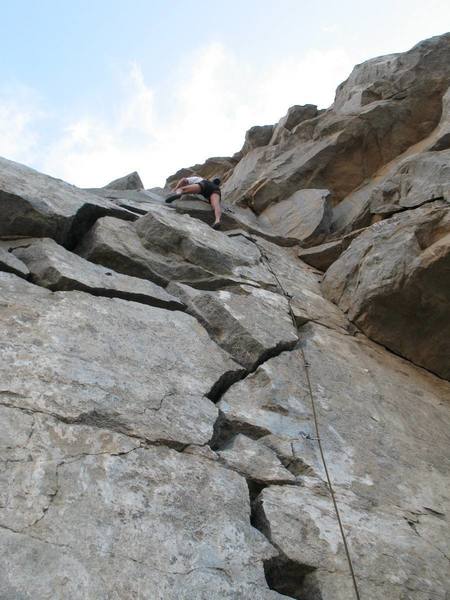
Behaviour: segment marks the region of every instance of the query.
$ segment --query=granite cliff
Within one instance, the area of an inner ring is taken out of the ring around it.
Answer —
[[[292,107],[277,124],[250,128],[241,150],[232,157],[211,159],[168,178],[193,172],[225,179],[223,231],[212,231],[210,206],[195,196],[166,206],[157,190],[145,190],[137,172],[115,180],[103,188],[83,190],[13,162],[0,158],[0,416],[0,598],[7,600],[80,599],[219,600],[353,600],[449,600],[450,591],[450,33],[421,42],[406,53],[375,58],[355,67],[327,111],[310,105]],[[343,539],[347,542],[354,574],[353,581]],[[341,534],[331,490],[344,526]]]

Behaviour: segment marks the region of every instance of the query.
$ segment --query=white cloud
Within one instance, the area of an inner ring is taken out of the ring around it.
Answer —
[[[31,161],[38,141],[37,125],[46,115],[40,107],[36,94],[25,86],[15,84],[0,89],[0,155],[14,160]]]
[[[309,52],[301,58],[288,57],[261,70],[243,61],[221,44],[214,43],[200,49],[181,65],[179,73],[170,90],[170,110],[165,108],[164,98],[158,98],[154,89],[148,85],[138,64],[130,64],[124,76],[125,90],[109,117],[95,111],[70,117],[58,132],[53,131],[51,139],[42,140],[38,156],[36,134],[33,128],[34,112],[18,108],[9,128],[5,154],[18,160],[29,161],[33,151],[32,164],[37,168],[81,186],[99,186],[132,170],[138,170],[147,186],[163,184],[164,178],[179,168],[203,161],[209,156],[228,155],[240,149],[246,129],[253,125],[272,123],[278,120],[292,104],[313,103],[326,106],[332,102],[335,88],[351,71],[352,60],[342,48]],[[162,106],[158,112],[155,105]]]

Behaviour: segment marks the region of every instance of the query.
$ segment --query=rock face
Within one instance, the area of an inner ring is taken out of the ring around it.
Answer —
[[[330,231],[332,214],[329,199],[329,190],[316,190],[310,189],[298,191],[285,201],[272,205],[262,213],[261,217],[264,223],[271,224],[282,236],[295,239],[303,246],[310,246],[321,242]]]
[[[429,134],[438,124],[442,110],[442,99],[450,83],[450,33],[421,43],[406,53],[371,60],[356,67],[348,80],[338,88],[334,105],[327,111],[296,126],[286,140],[279,144],[254,149],[239,162],[223,189],[229,201],[250,205],[258,214],[273,203],[284,200],[296,191],[305,188],[329,189],[335,201],[341,200],[384,164]]]
[[[49,238],[42,238],[23,242],[16,242],[14,250],[15,257],[19,257],[27,266],[33,282],[54,291],[78,290],[101,296],[122,298],[173,310],[180,309],[184,306],[163,289],[152,282],[114,272],[98,265],[93,264],[68,251]]]
[[[9,511],[20,510],[22,519],[11,522],[2,532],[2,542],[5,552],[1,579],[3,596],[13,598],[44,598],[49,590],[57,598],[78,598],[145,597],[163,599],[178,599],[255,597],[276,600],[280,595],[267,589],[262,563],[273,555],[274,551],[263,535],[250,526],[248,493],[244,478],[211,462],[179,453],[164,447],[140,448],[127,437],[88,426],[65,425],[50,416],[33,416],[16,409],[2,408],[2,420],[12,432],[19,426],[23,433],[34,431],[32,440],[13,438],[4,442],[12,468],[9,493]],[[39,506],[19,502],[24,495],[38,500],[46,493],[46,504]],[[33,564],[33,556],[39,556],[35,569],[23,571],[24,565]]]
[[[450,365],[448,359],[450,348],[450,306],[449,302],[450,278],[450,206],[439,202],[418,209],[402,213],[369,228],[353,241],[351,245],[327,271],[323,284],[324,294],[339,305],[348,315],[368,336],[416,363],[446,378],[450,378]]]
[[[309,104],[310,105],[296,105],[289,108],[286,114],[278,123],[273,130],[273,134],[270,140],[270,144],[277,144],[284,141],[290,134],[293,129],[302,122],[311,119],[315,118],[318,114],[317,106]]]
[[[27,600],[146,599],[163,600],[352,600],[356,596],[325,468],[325,460],[347,540],[360,597],[365,600],[448,600],[450,545],[450,373],[448,365],[450,330],[450,213],[448,175],[450,38],[448,34],[421,43],[407,53],[374,59],[358,66],[338,89],[333,107],[321,112],[313,105],[293,106],[277,125],[248,130],[249,147],[230,158],[214,158],[192,168],[203,176],[225,174],[224,228],[218,232],[209,227],[210,207],[191,198],[166,206],[162,189],[138,190],[131,176],[100,189],[84,191],[8,161],[0,161],[0,565],[0,598]]]
[[[287,300],[278,294],[249,286],[235,286],[229,290],[223,290],[212,292],[197,290],[181,284],[170,284],[168,290],[186,305],[188,312],[197,318],[210,334],[212,338],[238,362],[250,370],[271,355],[294,346],[298,338],[291,319]]]
[[[135,225],[109,218],[99,219],[77,251],[85,258],[126,274],[151,280],[160,285],[164,285],[173,280],[191,284],[195,287],[210,289],[218,288],[227,283],[250,283],[274,286],[273,277],[262,264],[259,250],[245,238],[229,239],[204,224],[185,215],[181,215],[164,208],[153,209]]]
[[[359,337],[355,339],[321,326],[308,324],[299,331],[308,363],[319,419],[321,436],[353,556],[361,593],[374,600],[402,598],[405,588],[412,599],[435,596],[443,599],[448,593],[448,522],[449,498],[446,479],[450,465],[447,457],[436,458],[448,443],[450,388],[448,384]],[[316,444],[309,394],[300,351],[284,352],[260,366],[256,372],[230,388],[218,405],[222,415],[222,441],[240,431],[265,447],[268,439],[273,447],[279,437],[278,454],[287,465],[289,458],[301,474],[302,486],[269,486],[256,499],[254,522],[281,551],[280,557],[265,564],[268,581],[280,592],[295,598],[323,598],[327,600],[347,600],[354,595],[330,497],[326,487]]]
[[[135,218],[133,214],[116,206],[109,201],[100,199],[64,182],[45,175],[17,163],[0,158],[0,203],[2,214],[0,222],[0,236],[29,236],[50,237],[63,244],[71,244],[89,228],[99,216],[110,215],[131,221]]]

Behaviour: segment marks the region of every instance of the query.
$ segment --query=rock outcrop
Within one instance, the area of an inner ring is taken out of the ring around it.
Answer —
[[[355,67],[349,79],[338,88],[335,101],[330,109],[297,125],[283,142],[255,149],[244,157],[235,168],[224,189],[229,200],[250,206],[259,214],[272,204],[286,199],[296,191],[307,188],[330,189],[335,202],[344,198],[380,167],[429,134],[438,124],[442,110],[442,99],[450,84],[450,33],[421,43],[406,53],[373,59]]]
[[[112,181],[104,187],[116,190],[143,190],[144,186],[138,172],[135,171],[127,175]]]
[[[346,312],[350,320],[354,322],[371,338],[403,356],[445,378],[450,379],[450,305],[449,301],[450,285],[450,204],[437,202],[426,206],[405,212],[367,228],[326,272],[322,288],[326,296]]]
[[[277,124],[248,130],[245,148],[231,158],[212,159],[176,174],[222,175],[225,180],[223,230],[212,230],[210,206],[192,197],[166,206],[162,189],[144,190],[134,173],[99,189],[83,190],[0,158],[0,496],[0,598],[28,600],[143,599],[162,600],[349,600],[356,598],[355,583],[363,600],[448,600],[450,547],[450,367],[450,214],[449,179],[450,33],[421,43],[407,53],[377,58],[358,66],[337,91],[334,106],[322,112],[315,105],[293,106]],[[354,573],[353,581],[331,492],[338,507]]]
[[[99,217],[109,215],[128,220],[135,220],[135,215],[114,205],[110,202],[97,197],[64,182],[45,175],[15,162],[0,158],[0,198],[2,214],[0,221],[0,237],[31,236],[50,237],[65,245],[73,245]]]

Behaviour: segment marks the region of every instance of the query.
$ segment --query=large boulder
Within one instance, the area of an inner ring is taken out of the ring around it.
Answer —
[[[205,397],[240,368],[211,340],[204,329],[190,316],[178,311],[169,311],[123,300],[99,298],[80,292],[52,292],[26,282],[11,274],[0,273],[1,324],[3,357],[0,367],[2,403],[30,411],[53,415],[66,422],[87,424],[146,440],[163,442],[175,446],[191,443],[204,444],[210,439],[217,414],[216,406]]]
[[[33,282],[54,291],[62,291],[77,290],[100,296],[120,298],[169,309],[178,310],[183,308],[183,304],[160,287],[152,282],[118,273],[114,271],[90,262],[58,245],[54,240],[47,238],[41,238],[22,242],[12,243],[14,256],[19,258],[27,265]]]
[[[138,173],[135,171],[127,175],[112,181],[104,187],[109,188],[116,190],[143,190],[144,188],[142,181]]]
[[[254,368],[262,361],[272,355],[292,347],[296,344],[298,337],[290,316],[288,303],[284,296],[265,290],[249,286],[235,286],[218,292],[197,290],[182,284],[171,283],[167,289],[186,305],[188,312],[197,318],[210,334],[212,338],[238,362],[248,369]]]
[[[450,208],[446,202],[436,202],[429,205],[405,212],[367,228],[327,271],[322,286],[325,295],[347,313],[349,319],[358,325],[366,335],[397,353],[445,378],[450,378],[450,365],[448,359],[450,348]]]
[[[271,204],[285,199],[300,188],[329,188],[335,202],[343,199],[381,166],[429,134],[438,124],[442,110],[442,99],[450,83],[450,33],[420,43],[408,52],[372,60],[357,66],[347,81],[338,88],[335,101],[331,108],[314,118],[301,122],[282,143],[252,150],[238,164],[224,187],[224,193],[229,201],[248,205],[259,214]]]
[[[294,239],[304,247],[315,245],[321,242],[330,233],[332,210],[329,200],[330,192],[326,190],[304,189],[296,192],[286,200],[272,205],[260,215],[260,220],[264,223],[273,227],[283,237]]]
[[[212,289],[231,283],[251,283],[269,285],[273,284],[273,279],[261,263],[259,252],[249,240],[230,240],[221,233],[214,230],[203,223],[186,215],[179,215],[175,211],[162,207],[159,209],[153,208],[135,224],[124,223],[118,219],[109,218],[99,219],[77,249],[78,253],[89,260],[128,275],[149,279],[160,285],[166,285],[171,281],[178,281],[201,288]]]
[[[67,183],[41,173],[15,162],[0,158],[0,237],[11,236],[51,237],[63,245],[72,246],[99,217],[109,215],[128,220],[134,220],[136,216],[106,200],[100,198]]]
[[[285,235],[269,223],[268,220],[257,216],[251,210],[222,202],[221,230],[226,231],[241,229],[247,232],[261,237],[282,246],[292,246],[298,244],[298,240],[294,237],[290,237]],[[212,226],[215,220],[215,216],[210,204],[202,197],[198,195],[185,195],[174,203],[176,211],[182,214],[187,214]]]
[[[450,424],[450,384],[394,355],[360,336],[354,337],[314,324],[309,324],[299,330],[307,363],[322,443],[348,540],[361,593],[374,600],[401,599],[405,590],[415,600],[436,596],[443,599],[449,594],[448,565],[450,530],[450,501],[447,482],[450,471],[448,428]],[[268,486],[255,502],[253,521],[280,551],[280,556],[266,563],[266,574],[272,588],[295,598],[321,597],[325,600],[347,600],[353,597],[352,583],[317,444],[311,400],[301,352],[296,349],[270,359],[245,379],[233,385],[218,404],[221,414],[220,428],[216,430],[216,448],[227,448],[236,434],[244,434],[257,444],[274,449],[284,465],[296,466],[301,476],[302,486]]]

